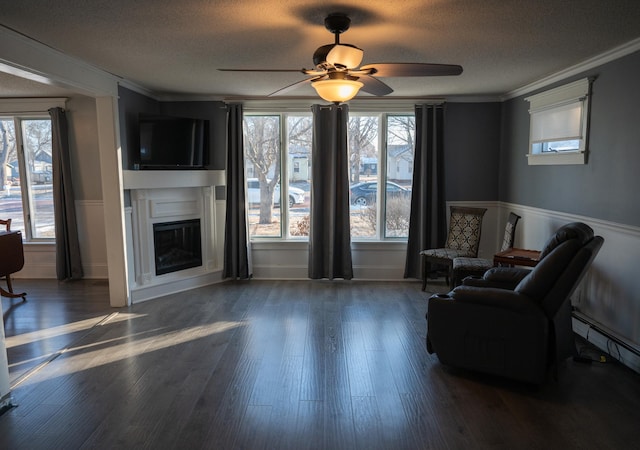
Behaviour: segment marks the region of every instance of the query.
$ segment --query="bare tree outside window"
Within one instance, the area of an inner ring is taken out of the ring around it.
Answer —
[[[377,160],[378,154],[378,150],[377,146],[379,121],[377,116],[364,116],[354,115],[349,118],[349,128],[348,132],[350,171],[350,178],[352,184],[360,182],[360,176],[366,174],[362,172],[368,172],[371,176],[373,171],[362,167],[363,162],[363,158],[372,158]]]
[[[244,116],[244,134],[245,164],[251,167],[253,175],[257,180],[257,186],[253,186],[248,182],[248,196],[250,209],[258,205],[258,215],[257,222],[250,213],[250,226],[254,231],[265,225],[270,227],[274,222],[279,224],[280,220],[279,213],[274,218],[274,190],[280,179],[281,152],[280,137],[280,116]],[[280,236],[280,231],[267,233],[272,236]],[[259,193],[256,197],[256,188]]]
[[[311,115],[274,115],[244,115],[244,139],[246,172],[253,175],[247,178],[247,195],[249,203],[249,220],[251,237],[282,237],[284,230],[288,230],[289,236],[300,237],[308,237],[309,200],[312,128]],[[285,134],[282,143],[283,125]]]
[[[413,174],[413,167],[415,140],[415,115],[388,115],[387,120],[386,132],[387,180],[387,187],[385,191],[386,207],[384,216],[385,228],[385,237],[401,237],[405,238],[408,236],[411,201],[410,192]]]
[[[288,185],[288,194],[291,199],[293,193],[303,191],[301,202],[288,202],[289,208],[288,212],[289,230],[289,236],[296,238],[309,237],[310,215],[311,151],[312,145],[313,121],[311,115],[287,115],[287,122]]]
[[[348,132],[350,171],[350,199],[351,207],[350,211],[351,235],[356,238],[377,238],[378,215],[377,200],[377,193],[379,181],[379,115],[356,115],[349,116],[349,128]]]

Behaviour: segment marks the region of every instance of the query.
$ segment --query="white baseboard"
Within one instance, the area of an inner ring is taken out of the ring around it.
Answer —
[[[614,336],[613,333],[592,322],[586,317],[575,311],[572,320],[573,331],[580,336],[610,356],[640,374],[640,351],[634,348],[632,344],[627,343],[621,338]]]
[[[186,291],[213,284],[223,281],[221,269],[216,271],[176,280],[169,282],[158,282],[154,284],[133,287],[130,292],[131,303],[137,303],[162,297],[180,292]]]

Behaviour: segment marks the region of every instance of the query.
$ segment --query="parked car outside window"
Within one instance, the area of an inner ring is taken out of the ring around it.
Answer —
[[[258,178],[249,178],[247,181],[247,195],[249,204],[260,204],[260,184]],[[305,191],[299,188],[293,186],[289,186],[288,191],[288,201],[289,207],[293,207],[295,205],[304,203],[305,199]],[[280,184],[277,184],[274,189],[274,205],[279,207],[280,201]]]
[[[48,184],[52,182],[52,173],[48,172],[39,171],[37,172],[31,172],[31,182],[34,184]]]
[[[375,181],[358,183],[350,187],[350,200],[352,205],[363,206],[367,206],[376,203],[377,197],[377,182]],[[411,190],[392,182],[386,182],[386,188],[387,198],[402,197],[409,197],[411,194]]]

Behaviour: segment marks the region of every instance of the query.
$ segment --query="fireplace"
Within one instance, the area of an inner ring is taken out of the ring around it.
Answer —
[[[187,220],[170,222],[158,223],[153,224],[154,251],[155,259],[155,272],[157,276],[190,268],[197,267],[202,265],[202,256],[200,222],[199,218],[192,220]]]

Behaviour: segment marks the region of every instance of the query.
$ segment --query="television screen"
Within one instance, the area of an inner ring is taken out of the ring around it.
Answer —
[[[139,165],[140,169],[192,169],[203,168],[208,164],[209,134],[209,120],[169,116],[149,115],[140,114],[139,119],[139,152],[136,156],[134,163]]]

